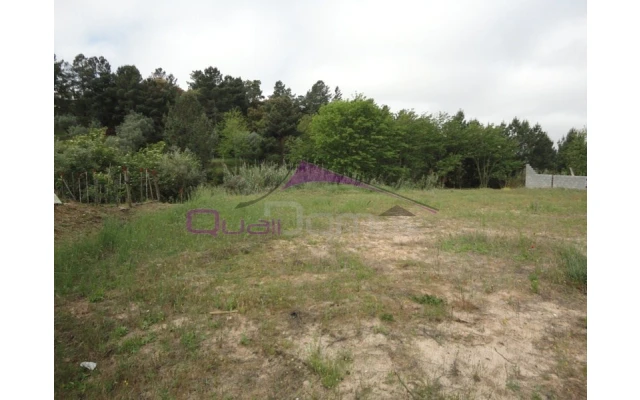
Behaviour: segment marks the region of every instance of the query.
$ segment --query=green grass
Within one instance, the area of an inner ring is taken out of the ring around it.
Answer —
[[[343,379],[352,360],[351,354],[345,353],[340,353],[334,359],[323,354],[322,354],[320,346],[315,346],[310,351],[307,361],[307,363],[311,370],[317,374],[323,386],[329,389],[336,387]]]
[[[476,232],[452,235],[441,242],[441,250],[458,253],[469,253],[485,255],[495,257],[508,257],[517,262],[524,263],[534,261],[539,257],[540,253],[546,250],[544,243],[540,243],[534,238],[529,237],[523,234],[517,236],[497,235],[490,235],[481,231]]]
[[[560,269],[561,269],[568,284],[578,287],[586,292],[587,288],[587,257],[574,247],[563,247],[558,250],[558,256]]]
[[[380,320],[386,322],[394,322],[394,317],[392,314],[388,313],[382,313],[380,316]]]
[[[152,334],[150,335],[134,337],[129,339],[124,340],[122,344],[119,346],[118,351],[120,353],[124,353],[133,354],[137,352],[144,346],[149,343],[153,342],[155,339],[155,335]]]
[[[445,300],[436,296],[426,294],[419,296],[412,295],[411,299],[416,302],[423,305],[423,314],[426,319],[436,321],[442,321],[447,317],[448,313]]]
[[[181,335],[181,343],[188,352],[195,352],[199,348],[201,340],[197,332],[193,331],[189,331]]]
[[[539,275],[538,271],[534,271],[529,275],[529,279],[532,293],[537,294],[539,293]]]
[[[434,306],[440,306],[445,304],[445,300],[433,295],[425,294],[426,295],[418,296],[411,296],[411,299],[415,301],[420,304]]]

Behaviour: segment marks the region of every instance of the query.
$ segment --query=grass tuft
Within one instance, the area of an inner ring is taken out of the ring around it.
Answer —
[[[339,384],[344,378],[344,376],[347,372],[347,367],[353,359],[349,353],[340,353],[336,358],[332,359],[322,354],[320,346],[318,345],[313,348],[310,352],[307,362],[309,366],[319,377],[323,386],[329,389],[333,388]]]
[[[585,292],[587,291],[587,257],[575,248],[573,247],[563,247],[558,252],[559,266],[564,276],[566,282],[570,285],[577,287]]]

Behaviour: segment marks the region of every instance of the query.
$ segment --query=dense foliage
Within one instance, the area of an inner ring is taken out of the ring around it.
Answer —
[[[412,109],[392,113],[389,108],[361,95],[346,100],[337,86],[332,90],[323,80],[316,81],[304,95],[296,95],[281,81],[276,82],[272,95],[264,98],[260,81],[225,75],[215,67],[192,71],[187,92],[178,87],[175,77],[159,67],[145,79],[134,65],[119,66],[114,72],[105,57],[86,57],[80,53],[71,63],[54,58],[54,97],[55,173],[57,185],[65,196],[77,190],[58,182],[61,176],[73,176],[73,182],[82,173],[111,174],[126,167],[133,171],[157,169],[163,197],[176,199],[206,178],[220,183],[225,177],[220,163],[291,163],[306,160],[366,181],[417,187],[500,187],[520,175],[526,162],[540,172],[586,174],[587,139],[586,130],[571,129],[557,144],[557,148],[540,125],[516,118],[509,123],[491,124],[467,119],[462,109],[453,116],[444,113],[418,115]],[[235,175],[227,173],[238,193],[248,191]]]

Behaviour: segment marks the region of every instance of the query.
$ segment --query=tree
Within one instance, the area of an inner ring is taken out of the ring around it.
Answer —
[[[235,108],[239,108],[243,114],[246,114],[250,101],[255,101],[257,97],[261,97],[261,92],[259,88],[259,81],[243,81],[240,77],[224,76],[217,68],[209,67],[202,71],[198,70],[192,72],[189,84],[189,88],[197,93],[198,99],[204,108],[207,115],[215,125],[221,120],[223,114]],[[249,83],[253,98],[249,99],[246,84]]]
[[[321,108],[318,114],[313,117],[310,127],[310,133],[314,149],[314,160],[337,172],[366,179],[392,177],[396,171],[390,165],[397,161],[398,149],[394,146],[393,129],[393,118],[386,108],[382,108],[375,104],[373,100],[361,96],[349,101],[333,102]]]
[[[446,114],[442,113],[437,118],[445,148],[443,157],[437,163],[438,174],[441,178],[441,185],[447,184],[452,186],[462,188],[465,184],[465,176],[470,175],[466,172],[465,165],[465,161],[468,157],[470,147],[469,138],[466,131],[468,124],[463,111],[460,110],[452,117]]]
[[[316,114],[322,105],[328,104],[331,100],[331,96],[330,89],[322,80],[318,80],[306,94],[302,100],[302,105],[305,113],[310,114]]]
[[[555,169],[556,159],[556,152],[553,146],[553,142],[543,130],[539,124],[531,127],[528,121],[520,121],[515,117],[510,124],[504,128],[506,135],[516,141],[518,146],[517,153],[518,159],[523,163],[528,163],[535,169],[541,171]]]
[[[314,156],[314,144],[310,136],[312,116],[307,114],[306,114],[301,117],[298,124],[297,129],[300,134],[299,136],[290,136],[287,140],[285,145],[287,150],[287,160],[290,162],[296,163],[303,160],[311,160]]]
[[[72,113],[72,104],[74,99],[73,86],[73,71],[70,64],[63,60],[58,61],[54,54],[54,115],[64,115]]]
[[[404,171],[404,177],[409,179],[416,180],[431,173],[435,173],[437,169],[437,161],[445,156],[445,152],[444,141],[436,121],[429,115],[418,116],[414,111],[402,110],[396,114],[394,121],[395,135],[399,150],[399,165]]]
[[[249,107],[256,107],[261,104],[264,98],[261,88],[261,80],[245,80],[244,84],[246,96],[246,100]]]
[[[564,173],[569,174],[572,168],[575,175],[586,176],[587,174],[587,130],[586,127],[579,130],[572,128],[558,143],[558,152],[559,170]]]
[[[152,119],[138,113],[130,112],[125,118],[122,124],[116,128],[117,142],[119,147],[126,152],[135,152],[143,146],[153,134],[155,127]]]
[[[242,159],[255,158],[259,154],[262,137],[257,134],[250,132],[248,126],[241,112],[236,109],[224,114],[223,120],[219,131],[220,143],[218,147],[218,151],[221,156],[227,158],[237,158]]]
[[[517,143],[512,139],[508,137],[504,134],[503,128],[490,124],[484,126],[477,121],[471,121],[467,127],[468,142],[474,144],[469,149],[468,157],[472,160],[475,167],[479,181],[479,187],[484,188],[488,187],[490,178],[495,178],[501,180],[505,180],[515,170],[522,165],[516,160]]]
[[[111,72],[111,67],[107,60],[103,57],[95,57],[87,58],[82,54],[78,54],[73,62],[72,69],[74,78],[73,89],[78,98],[74,102],[74,113],[83,125],[88,126],[92,120],[96,120],[103,126],[114,129],[116,124],[115,113],[116,104],[114,86],[114,76]]]
[[[196,95],[193,91],[188,91],[180,96],[169,110],[165,123],[164,139],[168,146],[175,146],[182,150],[188,149],[198,156],[203,166],[207,164],[213,154],[214,145],[216,144],[216,137],[211,122],[207,117],[202,106],[198,101]]]
[[[300,115],[299,109],[289,95],[280,95],[278,96],[273,96],[265,102],[264,110],[263,129],[262,134],[267,140],[267,144],[276,148],[279,155],[279,160],[284,162],[285,158],[285,143],[288,137],[298,135],[297,125]]]
[[[136,111],[150,118],[154,121],[154,131],[152,136],[146,140],[150,143],[156,143],[162,139],[164,132],[164,121],[170,107],[175,103],[178,96],[182,93],[182,89],[177,86],[175,78],[171,74],[167,75],[161,68],[157,68],[157,70],[141,83],[141,102],[136,106]]]
[[[118,68],[115,75],[114,84],[116,103],[115,111],[118,115],[114,118],[117,122],[122,123],[128,114],[137,110],[138,106],[142,103],[142,77],[138,69],[132,65],[126,65]]]
[[[273,92],[270,98],[279,97],[288,97],[291,99],[295,98],[294,97],[290,88],[287,88],[282,81],[281,82],[280,80],[275,83]]]
[[[339,87],[337,85],[335,88],[334,94],[332,100],[333,101],[337,101],[342,100],[342,93]]]

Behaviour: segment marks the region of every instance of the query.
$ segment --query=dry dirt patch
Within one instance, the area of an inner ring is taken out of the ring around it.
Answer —
[[[337,391],[350,398],[365,391],[370,398],[391,398],[418,393],[422,390],[437,390],[443,395],[477,398],[512,398],[522,396],[544,395],[577,398],[586,397],[586,377],[577,370],[566,372],[559,367],[559,346],[564,346],[562,356],[574,365],[586,367],[586,336],[577,322],[586,317],[586,297],[549,288],[544,297],[527,290],[528,280],[506,260],[474,255],[445,253],[438,249],[438,240],[453,231],[409,217],[395,217],[407,220],[400,224],[387,218],[370,222],[356,233],[344,234],[339,241],[331,241],[318,235],[301,238],[278,244],[281,254],[306,248],[313,255],[327,255],[338,242],[341,249],[359,256],[379,274],[386,276],[400,298],[409,293],[429,293],[448,300],[450,316],[444,321],[425,320],[416,309],[422,307],[404,299],[398,301],[406,319],[386,325],[377,319],[361,320],[340,320],[321,329],[316,325],[307,326],[304,331],[288,338],[295,344],[298,357],[303,360],[310,346],[318,345],[331,356],[342,350],[351,352],[354,362]],[[308,282],[309,274],[303,274],[300,279]],[[565,379],[573,380],[573,385],[564,385]]]

